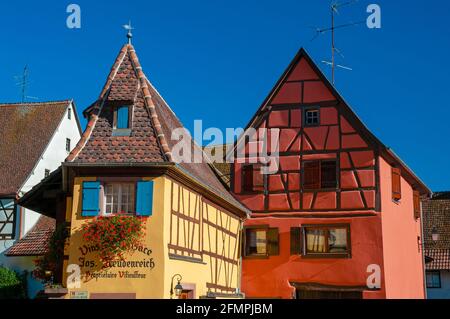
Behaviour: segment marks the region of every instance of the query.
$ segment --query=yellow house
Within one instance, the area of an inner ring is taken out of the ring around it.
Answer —
[[[66,244],[62,282],[67,285],[64,298],[115,299],[137,298],[141,299],[158,298],[242,298],[240,291],[241,263],[241,228],[249,212],[229,192],[199,147],[189,138],[188,145],[205,159],[198,163],[177,163],[172,152],[178,141],[172,141],[172,132],[183,127],[179,120],[144,74],[133,46],[127,43],[120,51],[98,100],[83,113],[90,120],[83,136],[62,167],[61,172],[65,203],[65,215],[56,212],[57,221],[61,222],[65,219],[70,229],[70,236]],[[126,254],[122,260],[116,260],[104,268],[97,251],[102,248],[90,246],[83,237],[83,225],[100,217],[107,218],[119,214],[144,218],[146,231],[142,244]],[[27,198],[35,197],[35,204],[39,201],[38,191],[34,190]]]

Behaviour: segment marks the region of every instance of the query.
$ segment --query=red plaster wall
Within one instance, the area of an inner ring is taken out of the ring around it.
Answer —
[[[291,299],[295,290],[288,282],[309,283],[317,283],[335,286],[365,286],[367,282],[367,267],[372,264],[377,264],[383,267],[381,238],[382,234],[381,227],[381,220],[379,216],[351,218],[343,218],[335,219],[331,222],[327,219],[289,218],[257,218],[248,220],[247,226],[268,224],[272,227],[278,227],[280,232],[280,256],[273,256],[268,259],[244,259],[243,268],[242,289],[246,296],[254,298],[279,297],[286,299]],[[290,256],[290,228],[308,224],[318,224],[342,223],[350,223],[352,232],[352,259],[309,259],[299,256]],[[385,298],[385,293],[383,289],[379,291],[370,291],[364,292],[364,298]]]
[[[392,201],[391,171],[391,166],[382,159],[380,160],[381,174],[381,178],[384,182],[381,187],[382,199],[382,227],[385,273],[387,298],[408,298],[421,299],[425,297],[424,290],[423,261],[422,256],[417,239],[421,234],[420,220],[415,220],[414,216],[413,199],[413,191],[410,185],[402,178],[401,186],[402,190],[402,199],[400,203],[396,203]]]

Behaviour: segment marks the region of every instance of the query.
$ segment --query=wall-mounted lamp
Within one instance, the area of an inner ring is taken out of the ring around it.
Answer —
[[[436,227],[433,227],[432,232],[432,239],[435,244],[438,240],[439,241],[440,236],[438,231]]]
[[[183,277],[179,274],[177,274],[173,276],[171,281],[170,298],[173,299],[174,292],[175,292],[176,297],[180,297],[184,289],[183,288],[181,284],[182,278]],[[174,279],[177,278],[177,284],[174,288]]]

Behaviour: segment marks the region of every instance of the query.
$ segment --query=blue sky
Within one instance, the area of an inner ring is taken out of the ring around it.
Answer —
[[[135,27],[134,44],[145,73],[172,107],[187,128],[192,129],[194,119],[202,119],[205,127],[240,127],[245,126],[300,47],[305,47],[317,63],[330,57],[329,35],[322,36],[311,42],[315,27],[327,26],[329,22],[329,0],[257,0],[124,1],[112,0],[80,1],[0,1],[2,43],[0,53],[0,102],[20,101],[20,90],[15,84],[14,76],[20,75],[26,63],[31,71],[28,95],[38,97],[39,101],[74,98],[80,112],[97,98],[116,55],[126,40],[122,26],[131,18]],[[380,4],[382,12],[382,28],[378,30],[368,29],[365,25],[340,30],[337,35],[337,46],[346,57],[338,62],[353,67],[353,71],[338,71],[336,87],[373,133],[389,146],[435,191],[450,189],[449,107],[447,97],[450,69],[450,27],[447,21],[450,16],[450,2],[441,0],[415,1],[360,0],[357,4],[341,10],[336,23],[365,20],[368,15],[365,8],[371,3]],[[71,2],[81,6],[82,29],[73,30],[66,28],[66,8]],[[328,66],[320,65],[326,74],[330,74]]]

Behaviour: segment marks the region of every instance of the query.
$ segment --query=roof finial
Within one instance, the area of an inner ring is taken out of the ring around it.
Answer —
[[[132,30],[134,30],[133,26],[132,28],[131,19],[128,24],[124,25],[123,24],[124,29],[128,30],[127,36],[128,40],[128,44],[131,45],[132,43],[132,36],[133,38]]]

